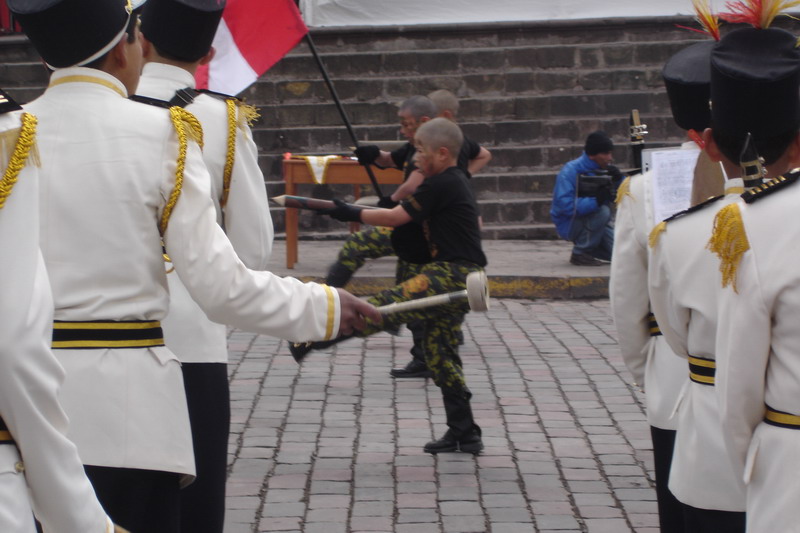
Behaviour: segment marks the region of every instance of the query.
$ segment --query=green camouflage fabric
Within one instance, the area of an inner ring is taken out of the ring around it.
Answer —
[[[367,336],[390,327],[396,327],[402,324],[417,321],[423,325],[423,345],[426,363],[433,374],[434,383],[445,391],[467,399],[471,396],[465,381],[462,362],[458,354],[458,333],[469,307],[467,300],[463,300],[444,305],[386,315],[382,324],[371,324],[358,336]],[[376,306],[422,298],[429,296],[464,290],[466,286],[466,277],[470,272],[481,270],[479,266],[447,262],[432,262],[425,264],[417,264],[405,263],[404,270],[406,275],[414,275],[401,283],[372,297],[368,301]]]
[[[337,262],[354,273],[369,259],[376,259],[382,257],[395,255],[391,240],[392,227],[371,227],[352,234],[348,237],[338,255]]]

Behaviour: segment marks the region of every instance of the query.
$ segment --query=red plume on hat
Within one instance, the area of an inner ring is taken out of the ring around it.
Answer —
[[[726,8],[731,11],[718,15],[724,20],[731,23],[742,23],[749,24],[758,29],[764,29],[769,27],[777,15],[784,11],[796,6],[800,6],[800,0],[741,0],[737,2],[732,1],[726,2]]]

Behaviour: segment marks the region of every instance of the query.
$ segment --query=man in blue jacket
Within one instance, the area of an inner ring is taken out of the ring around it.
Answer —
[[[614,233],[610,224],[612,195],[611,188],[600,188],[595,196],[578,197],[577,178],[579,174],[595,174],[602,170],[607,171],[616,182],[619,177],[619,170],[611,164],[612,160],[613,143],[606,133],[596,130],[587,137],[584,152],[580,157],[567,163],[557,175],[550,214],[559,236],[574,243],[570,263],[583,266],[597,266],[611,259]]]

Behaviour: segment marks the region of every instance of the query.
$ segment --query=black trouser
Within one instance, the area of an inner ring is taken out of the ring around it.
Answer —
[[[184,363],[182,367],[192,433],[197,479],[180,492],[180,528],[183,533],[222,533],[225,513],[225,488],[227,473],[227,454],[230,423],[230,398],[227,365],[223,363]]]
[[[124,468],[114,468],[86,465],[85,470],[89,479],[102,506],[114,523],[133,533],[179,533],[179,492],[180,474],[160,471]]]
[[[717,510],[701,509],[684,504],[685,531],[688,533],[745,533],[746,525],[746,512],[734,512]]]
[[[657,502],[658,508],[660,529],[661,533],[682,533],[686,531],[684,525],[684,506],[675,497],[668,488],[668,484],[676,435],[676,431],[663,429],[651,426],[651,434],[653,445]]]

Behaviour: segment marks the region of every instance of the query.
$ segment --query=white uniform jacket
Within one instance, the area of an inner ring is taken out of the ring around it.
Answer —
[[[56,398],[65,373],[51,352],[53,304],[49,284],[39,249],[38,204],[38,177],[34,165],[35,154],[31,151],[28,165],[24,168],[0,212],[0,332],[0,415],[18,445],[0,444],[0,531],[7,533],[34,533],[32,506],[45,531],[64,533],[105,533],[112,526],[94,494],[74,444],[66,438],[67,419]],[[20,129],[20,112],[0,115],[0,132]],[[9,159],[5,152],[0,158],[0,168],[5,169]]]
[[[795,183],[748,204],[738,203],[749,247],[742,257],[736,273],[736,292],[730,285],[722,291],[720,302],[720,324],[717,337],[719,350],[724,350],[726,357],[720,360],[717,372],[717,387],[724,434],[736,473],[747,482],[747,531],[755,533],[800,531],[800,489],[797,478],[800,467],[800,431],[764,423],[765,407],[788,414],[800,415],[800,284],[800,225],[796,224],[800,194],[800,184]]]
[[[621,354],[636,383],[643,387],[646,394],[648,421],[652,427],[675,430],[678,422],[672,416],[679,393],[687,380],[686,363],[674,355],[662,335],[651,336],[649,319],[650,305],[647,282],[648,262],[648,237],[654,225],[652,189],[652,174],[648,172],[630,177],[628,193],[623,195],[617,207],[609,289],[612,312],[617,330]]]
[[[718,319],[717,302],[721,288],[721,277],[717,257],[705,247],[711,237],[715,214],[726,204],[736,201],[743,190],[742,179],[730,179],[725,191],[736,191],[691,213],[670,221],[651,250],[649,280],[651,305],[663,335],[675,353],[684,358],[693,357],[711,361],[724,357],[715,347]],[[677,404],[678,424],[669,487],[679,501],[698,508],[728,511],[745,511],[744,485],[739,474],[734,472],[726,455],[714,386],[688,381]],[[686,361],[687,376],[690,367]]]
[[[41,245],[53,289],[57,321],[135,320],[162,320],[167,313],[169,298],[158,224],[176,184],[178,139],[168,110],[130,101],[120,81],[96,69],[80,68],[57,69],[45,94],[27,106],[40,119],[39,144],[41,159]],[[69,433],[86,465],[147,469],[194,474],[194,459],[180,365],[175,355],[165,347],[146,348],[62,349],[54,351],[67,372],[61,400],[71,421]],[[252,331],[298,341],[329,338],[339,332],[339,294],[327,287],[249,270],[241,263],[219,225],[211,198],[210,181],[197,143],[188,141],[181,190],[162,240],[179,276],[210,319]]]
[[[225,207],[220,207],[223,196],[223,177],[227,155],[229,124],[227,103],[219,98],[201,93],[186,109],[196,116],[203,126],[204,136],[203,159],[211,177],[211,197],[217,212],[217,221],[224,229],[239,258],[249,269],[264,270],[269,260],[274,234],[263,175],[258,165],[258,151],[249,128],[240,108],[236,106],[234,162],[230,182],[230,190]],[[192,299],[177,274],[173,270],[167,277],[170,295],[170,308],[167,317],[162,321],[166,344],[184,363],[227,363],[226,326],[212,322]],[[187,71],[179,67],[158,63],[147,63],[144,68],[143,73],[136,94],[169,102],[179,89],[196,87],[194,77]]]

